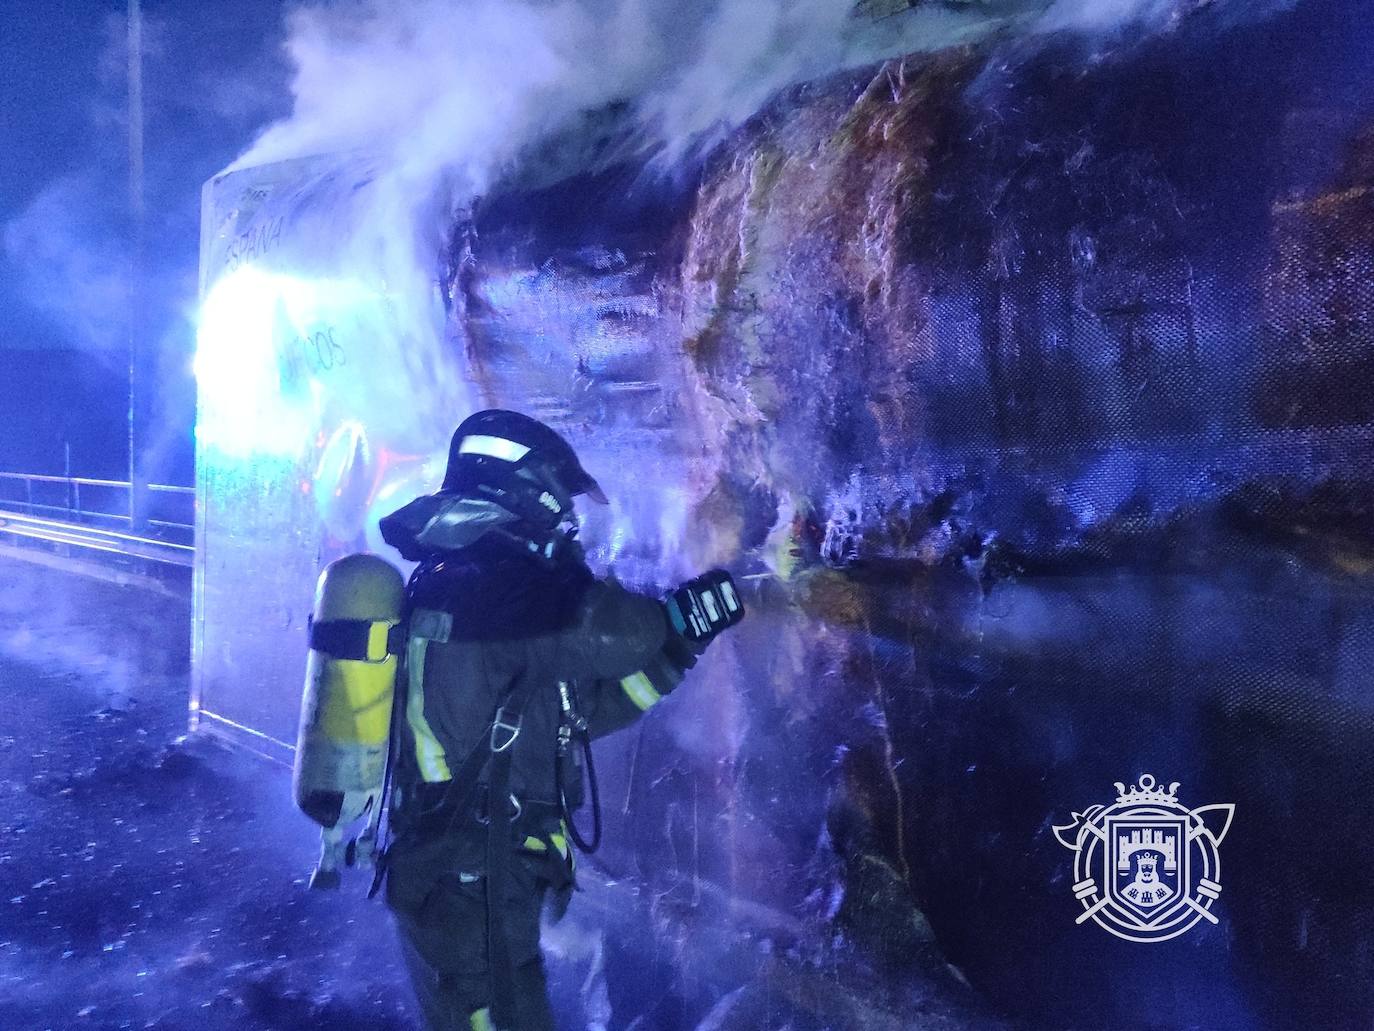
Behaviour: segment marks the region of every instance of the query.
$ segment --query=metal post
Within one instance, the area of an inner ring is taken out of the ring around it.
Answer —
[[[72,511],[75,502],[74,491],[80,490],[71,480],[71,450],[69,441],[64,441],[64,478],[66,479],[67,495],[66,501],[68,512]]]
[[[144,175],[144,113],[142,67],[143,44],[140,0],[128,0],[128,19],[129,206],[131,218],[131,243],[128,292],[128,339],[129,385],[128,408],[129,509],[130,525],[135,533],[146,526],[147,509],[146,475],[137,448],[137,431],[140,422],[138,407],[140,399],[138,390],[141,325],[141,306],[145,218]]]

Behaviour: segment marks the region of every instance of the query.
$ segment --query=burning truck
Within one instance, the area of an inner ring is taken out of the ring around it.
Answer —
[[[1222,3],[1191,8],[1162,33],[1086,56],[1076,37],[997,39],[881,59],[793,82],[701,150],[666,163],[614,102],[512,155],[472,190],[451,190],[384,157],[354,152],[243,164],[204,187],[193,724],[291,762],[313,584],[327,562],[363,550],[404,565],[379,537],[378,519],[438,485],[452,427],[478,408],[518,409],[563,432],[610,497],[580,528],[592,566],[655,592],[709,566],[730,569],[752,616],[706,659],[698,686],[599,748],[607,836],[573,927],[601,958],[595,978],[556,990],[626,1027],[776,1026],[975,1026],[1002,1013],[1052,1026],[1345,1026],[1374,1012],[1367,944],[1372,897],[1355,867],[1371,832],[1351,814],[1370,776],[1372,420],[1365,384],[1374,347],[1369,96],[1357,73],[1371,33],[1345,0],[1237,22]],[[1128,847],[1085,873],[1089,847],[1129,808]],[[1156,897],[1190,901],[1178,934],[1154,934]],[[1120,935],[1091,916],[1115,906]],[[1142,1004],[1140,985],[1173,986]]]

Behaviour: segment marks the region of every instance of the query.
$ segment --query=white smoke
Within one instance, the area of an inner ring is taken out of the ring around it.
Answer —
[[[750,117],[787,86],[903,54],[934,50],[972,40],[1011,22],[1025,1],[994,12],[993,5],[977,2],[954,6],[924,5],[876,19],[845,0],[769,0],[751,3],[738,1],[715,4],[697,26],[695,43],[640,102],[641,117],[673,155],[694,144],[707,143]]]
[[[1223,15],[1229,20],[1257,19],[1292,6],[1294,0],[1164,0],[1053,0],[1034,26],[1040,33],[1067,30],[1098,37],[1118,34],[1126,30],[1156,32],[1175,27],[1191,14],[1205,10]]]
[[[1158,25],[1182,16],[1186,7],[1198,7],[1198,2],[1182,3],[1177,0],[1054,0],[1043,16],[1041,27],[1046,30],[1073,29],[1094,33],[1108,32],[1124,26],[1142,23]]]
[[[599,27],[579,6],[566,3],[537,7],[529,3],[482,0],[457,5],[431,0],[415,0],[397,5],[358,2],[297,10],[291,17],[288,49],[296,70],[293,85],[295,108],[291,118],[270,128],[238,165],[251,165],[293,157],[364,150],[384,157],[395,173],[410,181],[425,180],[442,171],[457,175],[469,189],[484,189],[492,172],[506,165],[526,142],[536,139],[575,110],[606,101],[633,74],[635,41],[630,25],[619,21]],[[604,79],[587,71],[588,55],[600,48],[607,56]]]
[[[316,155],[364,152],[379,159],[393,189],[382,188],[427,221],[436,217],[435,201],[451,208],[487,190],[542,142],[577,130],[579,118],[617,104],[628,110],[641,143],[672,160],[692,148],[707,145],[755,113],[786,86],[891,57],[972,41],[996,31],[1036,35],[1064,30],[1106,36],[1128,29],[1158,30],[1201,8],[1274,8],[1285,0],[930,0],[439,0],[336,0],[302,5],[289,15],[287,51],[294,68],[292,115],[268,128],[232,168]],[[397,210],[386,211],[387,233],[395,235]]]
[[[681,149],[715,129],[732,127],[756,112],[774,93],[790,84],[889,56],[961,42],[1006,21],[974,6],[914,10],[884,23],[855,13],[850,0],[724,0],[695,4],[672,0],[466,0],[456,3],[439,0],[353,0],[298,9],[291,17],[288,51],[296,69],[294,114],[266,131],[236,168],[294,157],[362,150],[386,156],[392,169],[412,185],[444,179],[460,190],[481,191],[531,147],[584,114],[624,101],[637,112],[646,143]]]
[[[67,339],[86,350],[116,354],[127,346],[128,248],[108,221],[107,203],[94,176],[74,175],[49,182],[17,216],[0,227],[0,258],[15,270],[15,275],[32,307],[44,313]]]

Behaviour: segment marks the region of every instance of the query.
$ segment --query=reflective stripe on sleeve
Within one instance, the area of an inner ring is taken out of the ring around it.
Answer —
[[[412,636],[408,643],[407,667],[409,671],[406,713],[415,741],[417,763],[424,781],[433,783],[451,780],[451,774],[447,765],[445,752],[437,740],[424,715],[423,681],[425,661],[429,642],[428,638]]]
[[[621,679],[620,683],[627,696],[642,711],[647,709],[661,700],[661,695],[655,688],[647,676],[642,672],[637,672]]]

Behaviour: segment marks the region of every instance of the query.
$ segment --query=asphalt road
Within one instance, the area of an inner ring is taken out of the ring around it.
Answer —
[[[304,885],[315,854],[312,828],[289,804],[289,771],[228,751],[205,739],[180,741],[186,722],[188,599],[183,592],[102,581],[0,557],[0,1026],[11,1031],[51,1028],[114,1029],[409,1028],[408,997],[388,916],[380,903],[366,903],[360,882],[338,896],[309,893]]]

